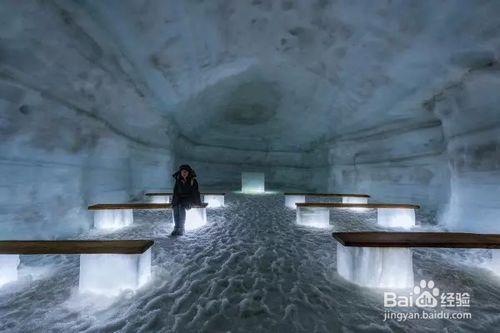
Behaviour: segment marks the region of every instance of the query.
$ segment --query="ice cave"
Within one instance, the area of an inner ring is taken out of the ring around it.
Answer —
[[[1,0],[0,9],[0,332],[493,332],[498,330],[500,317],[500,0],[375,0],[371,1],[331,0]]]

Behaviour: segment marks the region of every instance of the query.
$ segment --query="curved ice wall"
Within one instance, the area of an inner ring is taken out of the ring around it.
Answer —
[[[153,110],[155,106],[147,95],[147,91],[131,78],[133,70],[129,68],[125,57],[117,55],[113,41],[93,25],[89,29],[85,20],[77,22],[69,12],[54,2],[12,1],[0,4],[2,25],[0,59],[0,239],[37,239],[64,236],[88,229],[92,222],[92,217],[86,209],[87,205],[99,202],[124,202],[143,190],[169,187],[173,158],[169,133],[170,125]]]
[[[37,2],[3,1],[1,5],[0,57],[1,159],[2,171],[0,237],[23,236],[28,229],[47,237],[76,231],[88,227],[87,203],[127,200],[145,190],[169,188],[171,168],[184,161],[196,167],[202,189],[239,190],[241,171],[266,173],[266,189],[369,193],[375,201],[415,203],[438,214],[438,222],[452,229],[500,233],[498,189],[500,184],[499,145],[500,111],[498,107],[500,29],[496,15],[500,10],[499,1],[382,2],[285,0],[281,1],[53,1]]]
[[[485,59],[462,76],[454,84],[447,87],[428,101],[429,107],[441,120],[446,143],[446,153],[450,174],[450,196],[448,204],[443,213],[443,223],[454,229],[495,233],[500,233],[500,93],[500,68],[497,61],[487,54]]]

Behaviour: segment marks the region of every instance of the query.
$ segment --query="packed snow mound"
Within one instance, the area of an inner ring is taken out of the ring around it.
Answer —
[[[440,288],[470,293],[472,300],[472,320],[436,320],[397,322],[393,321],[383,322],[383,292],[356,286],[341,278],[336,271],[336,244],[331,235],[333,230],[384,230],[375,224],[376,216],[373,212],[361,213],[350,213],[346,210],[331,211],[332,225],[332,230],[307,228],[295,224],[295,212],[284,207],[284,196],[275,194],[248,195],[240,194],[228,194],[225,207],[208,211],[209,225],[174,239],[167,236],[173,228],[170,211],[163,212],[153,211],[135,212],[136,219],[133,225],[112,233],[83,233],[80,238],[126,239],[135,238],[153,238],[153,279],[136,293],[126,292],[115,298],[108,298],[77,294],[79,256],[21,256],[20,281],[7,285],[0,290],[0,331],[5,332],[285,332],[379,331],[384,332],[433,332],[446,326],[449,331],[493,332],[499,319],[500,295],[497,278],[488,271],[467,266],[472,261],[485,260],[489,251],[435,250],[420,249],[414,252],[415,280],[432,279]]]

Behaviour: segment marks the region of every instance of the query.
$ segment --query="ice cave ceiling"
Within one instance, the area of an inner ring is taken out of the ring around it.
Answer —
[[[131,62],[157,102],[160,114],[173,116],[182,135],[200,144],[267,150],[310,150],[312,144],[344,134],[399,120],[418,119],[423,122],[436,117],[421,106],[439,90],[457,82],[467,72],[494,63],[498,24],[490,19],[497,6],[491,5],[478,6],[470,2],[401,1],[390,5],[385,1],[356,2],[344,1],[138,1],[125,2],[106,1],[85,3],[81,8],[95,18],[121,44],[121,50]]]
[[[416,119],[423,122],[436,117],[421,106],[437,92],[456,82],[469,71],[490,65],[495,59],[498,23],[490,18],[498,6],[493,3],[481,6],[467,1],[403,1],[389,4],[385,1],[356,2],[342,1],[46,1],[18,3],[11,1],[11,10],[22,11],[24,19],[4,16],[2,38],[7,42],[2,49],[2,65],[8,69],[12,66],[28,75],[31,84],[49,89],[65,100],[82,100],[112,121],[121,118],[125,125],[147,129],[156,125],[158,116],[173,119],[181,135],[199,144],[263,150],[294,151],[310,150],[314,144],[341,135],[396,121]],[[145,99],[158,115],[151,115],[141,106],[122,101],[123,105],[109,106],[116,101],[100,100],[105,84],[100,70],[112,73],[110,80],[119,79],[114,71],[119,71],[133,86],[139,99]],[[142,118],[140,122],[131,118],[123,108]]]

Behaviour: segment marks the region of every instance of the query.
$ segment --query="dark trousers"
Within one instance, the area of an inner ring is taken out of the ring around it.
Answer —
[[[175,225],[175,229],[182,230],[183,232],[186,218],[186,209],[180,204],[173,206],[174,221]]]

